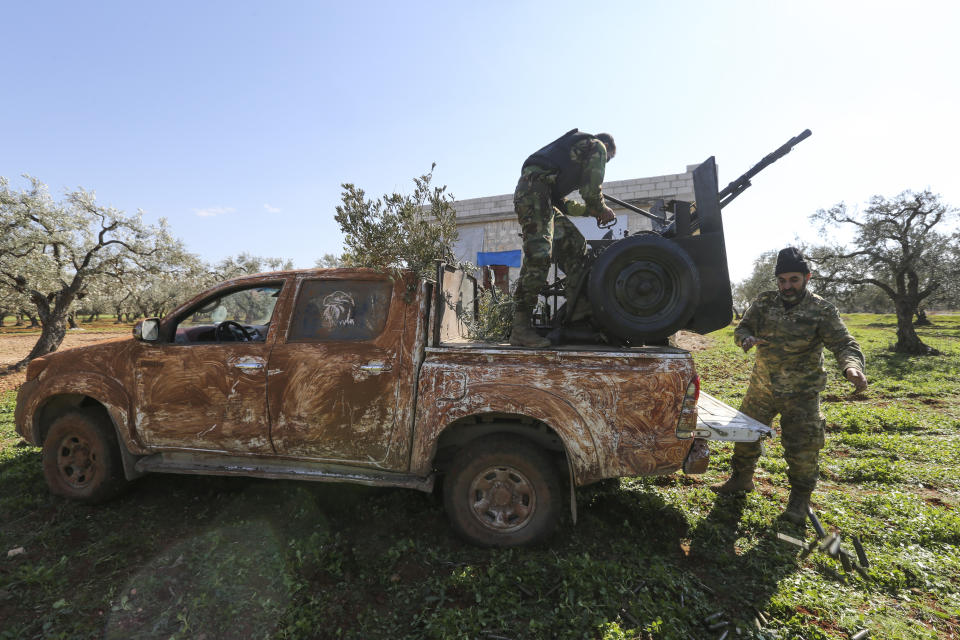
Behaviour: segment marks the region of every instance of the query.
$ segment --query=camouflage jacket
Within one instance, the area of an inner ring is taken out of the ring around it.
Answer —
[[[580,166],[582,171],[579,192],[585,203],[568,199],[564,200],[566,207],[566,213],[571,216],[597,216],[603,211],[604,203],[601,187],[604,178],[607,155],[605,146],[599,141],[594,138],[575,143],[571,149],[571,155],[575,162]],[[551,172],[544,168],[533,165],[524,168],[522,175],[527,176],[538,176],[542,179],[549,181]]]
[[[749,384],[767,387],[774,395],[820,392],[827,386],[822,349],[825,345],[834,355],[842,372],[851,367],[864,372],[865,362],[860,346],[847,330],[835,306],[808,290],[799,303],[789,309],[785,309],[777,291],[762,292],[747,310],[734,333],[734,341],[739,347],[749,335],[766,341],[770,344],[758,344],[755,365]]]

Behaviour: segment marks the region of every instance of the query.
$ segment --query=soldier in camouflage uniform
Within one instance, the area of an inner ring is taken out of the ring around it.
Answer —
[[[805,289],[811,276],[806,261],[797,249],[790,247],[779,252],[775,271],[779,290],[761,293],[744,315],[734,334],[735,343],[746,351],[757,345],[756,361],[741,411],[759,421],[769,425],[778,413],[781,417],[781,436],[791,489],[789,503],[782,517],[798,525],[803,525],[807,516],[808,501],[818,479],[818,454],[824,443],[824,419],[820,412],[819,393],[827,386],[822,350],[825,345],[835,356],[841,370],[858,391],[865,390],[864,357],[859,345],[846,329],[836,308],[819,296]],[[731,477],[715,490],[722,493],[754,490],[753,473],[762,449],[759,442],[737,442],[734,449]]]
[[[521,176],[515,192],[514,203],[523,238],[523,261],[514,300],[516,307],[510,341],[512,345],[543,348],[551,343],[530,328],[530,317],[538,299],[539,292],[546,283],[552,260],[565,273],[567,291],[576,291],[581,285],[585,274],[584,261],[587,246],[583,236],[567,216],[591,215],[604,224],[615,219],[613,211],[604,204],[601,187],[607,162],[614,157],[616,149],[611,135],[604,133],[592,135],[574,129],[530,156],[524,163]],[[585,204],[565,199],[575,188],[579,190]]]

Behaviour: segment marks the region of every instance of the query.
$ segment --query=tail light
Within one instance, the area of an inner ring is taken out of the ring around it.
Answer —
[[[700,392],[700,379],[698,375],[695,375],[688,384],[683,400],[679,419],[677,424],[676,433],[677,438],[682,439],[688,439],[694,436],[697,426],[697,404]]]

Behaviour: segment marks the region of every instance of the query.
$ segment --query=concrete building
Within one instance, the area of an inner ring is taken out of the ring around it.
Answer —
[[[513,205],[513,193],[494,196],[455,201],[454,205],[457,215],[459,238],[454,247],[457,259],[484,267],[483,280],[486,285],[494,284],[507,291],[518,276],[521,259],[522,240]],[[609,182],[603,183],[603,192],[640,208],[649,209],[657,199],[694,201],[693,171],[699,165],[688,165],[684,173]],[[650,220],[634,212],[612,205],[618,219],[613,229],[614,237],[622,237],[627,231],[630,235],[651,228]],[[588,240],[601,238],[610,230],[598,228],[593,217],[571,217],[572,221]],[[580,199],[575,191],[570,197]]]

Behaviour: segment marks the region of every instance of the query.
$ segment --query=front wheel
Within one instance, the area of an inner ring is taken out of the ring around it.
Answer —
[[[44,476],[52,493],[78,500],[93,503],[105,501],[118,493],[125,484],[118,445],[112,425],[107,424],[102,416],[92,411],[75,410],[61,416],[54,421],[43,443],[42,454]]]
[[[514,436],[492,435],[475,440],[460,450],[451,463],[444,484],[444,505],[452,526],[461,537],[476,545],[505,547],[532,544],[551,534],[558,524],[561,508],[561,488],[553,463],[544,451],[523,438]]]

